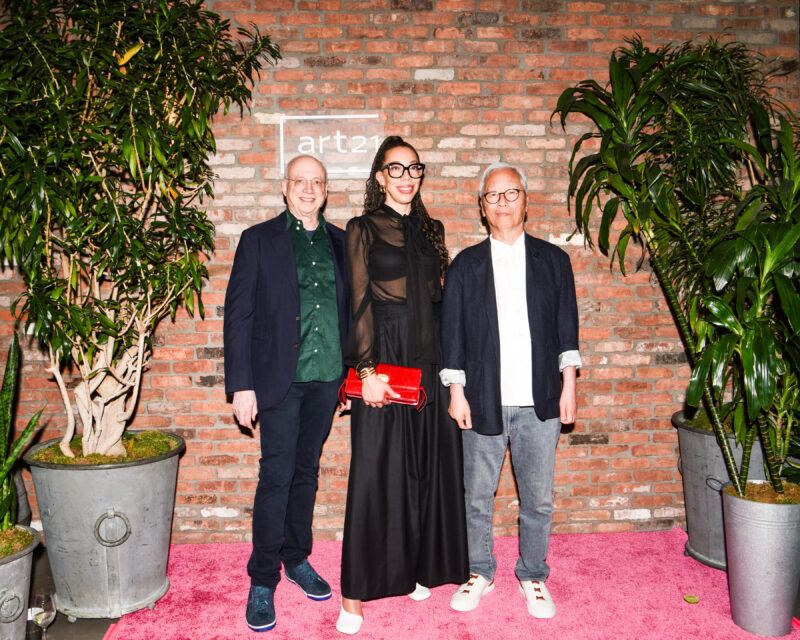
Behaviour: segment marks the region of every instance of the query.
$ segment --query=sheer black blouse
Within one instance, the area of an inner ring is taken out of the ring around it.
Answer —
[[[434,306],[441,302],[441,272],[438,252],[422,232],[420,215],[402,215],[385,205],[371,213],[349,220],[346,231],[346,252],[352,291],[351,295],[353,319],[346,357],[347,363],[352,367],[365,360],[380,361],[380,353],[375,353],[374,342],[375,322],[374,305],[407,305],[409,316],[408,330],[409,352],[414,362],[409,364],[436,363],[440,361]],[[443,225],[436,220],[437,231],[443,236]]]

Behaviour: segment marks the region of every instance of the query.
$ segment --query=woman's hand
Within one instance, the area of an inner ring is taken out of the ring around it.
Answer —
[[[400,395],[394,391],[388,383],[383,381],[378,375],[373,373],[362,380],[362,399],[366,405],[375,408],[379,408],[389,404],[387,397],[392,398],[396,398]]]

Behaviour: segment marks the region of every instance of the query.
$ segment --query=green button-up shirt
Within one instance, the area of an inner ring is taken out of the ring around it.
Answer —
[[[301,221],[288,212],[287,226],[294,249],[300,296],[300,342],[298,363],[294,382],[331,381],[341,376],[343,368],[335,280],[335,270],[330,239],[326,231],[324,217],[319,213],[319,224],[312,234],[306,231]]]

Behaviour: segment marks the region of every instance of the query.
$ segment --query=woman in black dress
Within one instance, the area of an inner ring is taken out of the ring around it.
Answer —
[[[425,169],[413,147],[398,136],[390,136],[378,149],[367,184],[364,213],[347,224],[346,242],[352,290],[353,322],[346,360],[363,375],[363,401],[353,400],[351,424],[352,449],[344,533],[341,582],[342,607],[336,629],[345,633],[357,633],[363,619],[361,601],[406,593],[418,601],[431,595],[428,588],[447,583],[463,583],[468,577],[468,557],[463,492],[461,434],[448,415],[448,391],[438,380],[440,366],[439,315],[442,275],[449,261],[442,224],[430,218],[418,192]],[[371,371],[378,362],[421,368],[428,403],[420,413],[413,407],[390,403],[392,388]]]

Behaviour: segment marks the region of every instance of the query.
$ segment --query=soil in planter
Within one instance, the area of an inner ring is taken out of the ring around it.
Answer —
[[[686,418],[686,423],[691,426],[700,429],[713,433],[713,427],[710,418],[705,410],[696,410],[694,414],[691,418]],[[733,426],[733,414],[731,411],[722,421],[722,425],[726,433],[730,435],[734,435]]]
[[[71,448],[75,454],[75,458],[69,458],[62,453],[58,443],[42,449],[34,454],[34,459],[39,462],[57,464],[82,465],[92,465],[127,462],[137,460],[156,457],[167,453],[178,446],[178,442],[167,433],[156,431],[145,431],[129,434],[124,434],[122,440],[127,452],[125,456],[113,456],[94,454],[83,456],[81,440],[78,436],[71,441]]]
[[[770,483],[766,482],[764,483],[747,483],[745,490],[745,499],[768,504],[800,504],[800,485],[790,482],[784,482],[784,493],[781,494],[774,491]],[[733,487],[729,485],[723,489],[731,495],[737,495]]]
[[[4,558],[13,554],[23,549],[33,541],[33,535],[24,530],[13,527],[0,533],[0,558]]]

